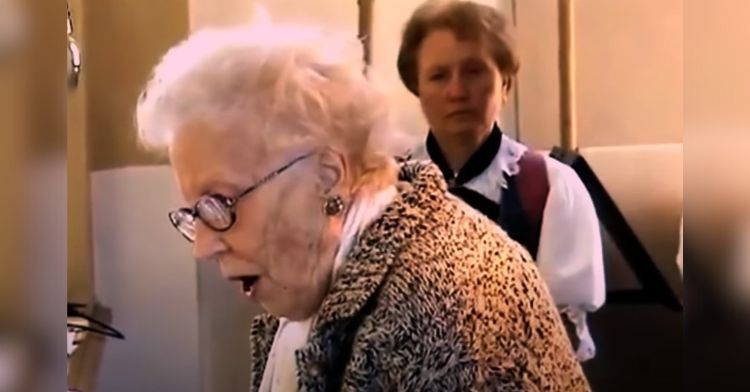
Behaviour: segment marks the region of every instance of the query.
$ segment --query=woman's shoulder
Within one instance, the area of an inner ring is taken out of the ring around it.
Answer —
[[[515,367],[534,361],[541,371],[553,379],[569,377],[562,368],[574,366],[575,362],[553,301],[536,267],[526,251],[499,230],[490,229],[489,222],[467,214],[456,223],[468,224],[469,228],[460,229],[451,225],[437,227],[429,234],[413,240],[411,245],[401,255],[401,263],[396,265],[381,290],[382,311],[388,316],[379,320],[384,324],[393,324],[398,336],[411,336],[413,346],[439,344],[434,350],[443,349],[460,354],[471,363],[493,364],[487,369],[510,364]],[[488,342],[482,346],[466,345],[469,341]]]
[[[493,222],[463,203],[460,199],[448,195],[445,209],[447,214],[436,214],[425,217],[422,231],[411,239],[400,256],[395,273],[403,279],[414,279],[418,284],[411,283],[411,288],[420,288],[419,283],[424,285],[425,290],[439,290],[454,291],[456,287],[467,288],[474,284],[483,284],[473,277],[482,277],[484,283],[496,282],[498,287],[503,286],[502,281],[510,277],[498,272],[505,268],[513,268],[517,264],[528,264],[534,266],[528,253]]]

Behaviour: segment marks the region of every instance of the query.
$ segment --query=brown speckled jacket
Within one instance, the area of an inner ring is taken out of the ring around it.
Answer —
[[[526,252],[495,225],[448,195],[442,177],[435,167],[425,163],[410,162],[402,166],[398,196],[379,218],[363,232],[341,268],[339,277],[324,300],[307,345],[296,352],[300,391],[589,391],[589,386],[575,358],[558,313],[538,271]],[[278,323],[272,316],[262,315],[254,320],[251,331],[251,390],[258,390]]]

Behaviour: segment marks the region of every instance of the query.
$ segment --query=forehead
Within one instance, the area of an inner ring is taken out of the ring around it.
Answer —
[[[489,54],[484,45],[478,40],[469,39],[461,40],[457,38],[453,31],[446,29],[436,29],[427,34],[420,47],[418,53],[418,62],[420,69],[424,69],[436,66],[451,65],[471,59],[479,59],[485,61],[490,61]]]
[[[225,193],[233,191],[237,188],[245,186],[254,175],[255,168],[262,166],[262,146],[246,132],[221,129],[204,122],[192,122],[181,127],[176,134],[169,152],[171,164],[181,191],[186,200],[192,200],[206,193],[215,192]]]

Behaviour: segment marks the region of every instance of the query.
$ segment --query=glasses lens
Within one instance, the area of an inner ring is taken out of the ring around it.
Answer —
[[[180,210],[174,211],[169,214],[170,220],[176,229],[184,236],[190,241],[195,241],[195,219],[189,210],[182,209]]]
[[[227,230],[232,224],[232,214],[227,205],[226,201],[222,200],[215,196],[209,196],[201,199],[196,206],[198,215],[207,225],[216,230]]]

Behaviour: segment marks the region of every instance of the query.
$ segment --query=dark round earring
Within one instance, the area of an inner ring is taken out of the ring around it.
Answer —
[[[323,205],[323,209],[326,215],[333,216],[340,214],[344,209],[344,203],[343,199],[339,196],[331,196],[325,201]]]

